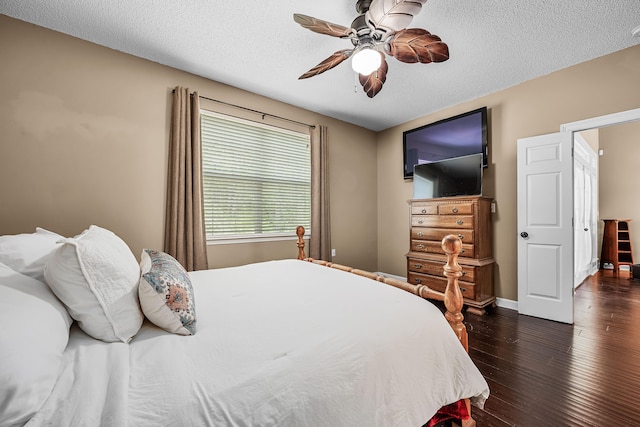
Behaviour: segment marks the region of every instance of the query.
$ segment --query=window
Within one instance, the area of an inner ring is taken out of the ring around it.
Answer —
[[[300,224],[310,231],[311,201],[310,138],[308,133],[302,133],[202,110],[201,119],[205,223],[207,239],[216,241],[294,236],[296,227]]]

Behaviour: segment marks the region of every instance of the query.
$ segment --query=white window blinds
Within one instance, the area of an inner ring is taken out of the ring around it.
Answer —
[[[201,131],[202,139],[205,223],[207,236],[209,240],[222,239],[261,238],[295,235],[296,226],[301,225],[310,230],[311,181],[310,174],[310,135],[203,110],[201,114]]]

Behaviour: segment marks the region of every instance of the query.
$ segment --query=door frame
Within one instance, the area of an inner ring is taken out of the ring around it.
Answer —
[[[628,123],[640,120],[640,108],[615,113],[582,120],[563,124],[560,127],[560,131],[565,131],[578,132],[586,130]]]

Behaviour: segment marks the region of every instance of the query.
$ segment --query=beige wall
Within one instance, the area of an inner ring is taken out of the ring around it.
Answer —
[[[635,263],[640,263],[640,186],[640,122],[608,127],[600,129],[599,136],[599,146],[603,151],[603,155],[599,157],[599,219],[631,219],[630,228]],[[599,247],[601,247],[602,232],[604,227],[600,221]]]
[[[497,204],[497,212],[494,216],[494,255],[497,261],[495,286],[496,296],[517,301],[517,277],[516,144],[518,138],[557,132],[561,124],[640,107],[640,80],[637,73],[640,68],[640,45],[562,70],[486,96],[438,112],[381,132],[378,137],[378,269],[394,274],[406,276],[405,255],[408,249],[409,229],[407,201],[412,196],[412,182],[402,179],[402,131],[483,106],[490,108],[489,155],[489,166],[486,170],[483,188],[485,194],[494,198]]]
[[[599,149],[599,134],[600,130],[597,128],[591,129],[583,131],[577,132],[593,150],[597,153]]]
[[[376,147],[375,133],[349,124],[196,76],[0,15],[0,170],[0,234],[32,232],[37,225],[67,235],[77,234],[92,223],[109,228],[126,240],[136,255],[145,247],[158,248],[162,247],[169,125],[170,92],[176,85],[186,86],[202,95],[306,123],[323,124],[329,126],[332,242],[337,251],[334,261],[375,271],[377,262]],[[211,267],[234,265],[268,259],[295,257],[297,253],[295,241],[269,244],[211,246],[209,250]]]

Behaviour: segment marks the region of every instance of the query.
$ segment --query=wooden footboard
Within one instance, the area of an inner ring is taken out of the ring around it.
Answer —
[[[447,285],[444,292],[439,292],[431,289],[424,285],[415,285],[398,279],[387,277],[374,273],[326,261],[307,258],[304,251],[305,243],[303,239],[305,231],[304,227],[300,226],[295,230],[298,237],[298,259],[307,261],[359,275],[396,287],[426,299],[443,301],[446,309],[445,316],[451,327],[466,351],[468,352],[468,336],[466,327],[463,322],[464,317],[461,311],[463,306],[463,297],[458,284],[458,280],[462,275],[462,270],[457,261],[462,245],[461,239],[454,235],[446,235],[442,241],[442,247],[447,256],[447,262],[444,268],[444,274],[447,278]],[[471,416],[471,407],[469,399],[464,399],[470,418],[462,421],[462,427],[476,427],[476,422]]]
[[[458,278],[462,276],[462,270],[457,260],[462,244],[461,240],[455,235],[447,235],[442,241],[442,246],[447,256],[447,262],[444,268],[444,273],[447,278],[447,286],[444,292],[439,292],[431,289],[424,285],[416,285],[400,280],[326,261],[307,258],[304,251],[305,244],[303,239],[305,228],[300,226],[295,230],[298,237],[298,259],[307,261],[352,273],[372,279],[404,290],[426,299],[443,301],[446,309],[445,316],[464,348],[468,351],[468,337],[466,328],[463,322],[464,318],[461,311],[463,306],[463,297],[458,284]]]

